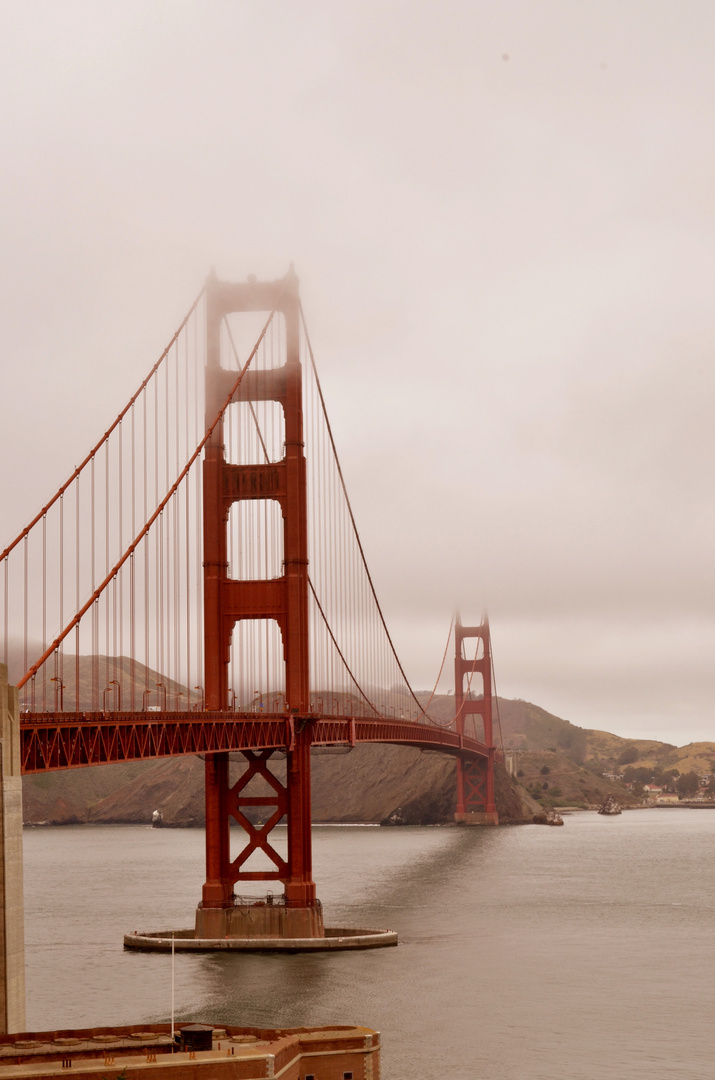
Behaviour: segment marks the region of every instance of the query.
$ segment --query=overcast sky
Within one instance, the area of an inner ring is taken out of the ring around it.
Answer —
[[[530,700],[580,725],[678,743],[714,738],[713,427],[715,318],[715,4],[693,0],[439,0],[299,0],[2,1],[0,49],[0,248],[1,541],[9,540],[76,464],[132,393],[174,331],[212,266],[226,280],[281,276],[294,260],[338,447],[376,586],[406,670],[416,688],[432,688],[454,606],[467,623],[490,611],[499,694]]]

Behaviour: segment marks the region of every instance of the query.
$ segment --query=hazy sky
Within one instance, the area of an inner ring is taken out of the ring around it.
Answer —
[[[443,1],[103,0],[2,3],[0,48],[2,473],[0,479],[3,542],[20,529],[112,420],[171,336],[212,265],[226,279],[281,276],[294,260],[339,451],[376,586],[407,672],[417,689],[433,685],[454,606],[468,622],[489,608],[499,693],[526,698],[580,725],[675,742],[714,738],[713,427],[715,319],[715,4],[693,0],[487,0]]]

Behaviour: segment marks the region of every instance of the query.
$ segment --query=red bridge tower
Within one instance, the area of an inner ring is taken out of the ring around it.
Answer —
[[[267,370],[247,371],[230,401],[235,402],[275,401],[284,409],[285,445],[283,460],[268,464],[239,465],[226,463],[223,417],[215,427],[206,448],[203,482],[205,710],[228,709],[228,668],[233,629],[238,620],[275,620],[280,628],[285,666],[287,773],[285,785],[268,769],[272,751],[244,751],[249,767],[235,785],[230,785],[228,753],[214,753],[206,756],[206,880],[196,922],[196,937],[205,938],[265,936],[324,937],[322,913],[312,878],[310,772],[311,731],[309,677],[307,504],[302,407],[302,372],[299,347],[300,314],[298,280],[291,270],[284,280],[268,283],[226,284],[210,278],[206,293],[207,357],[206,382],[206,419],[207,431],[231,393],[237,376],[220,365],[220,325],[226,315],[238,312],[281,312],[285,322],[286,357],[284,365]],[[230,505],[242,499],[274,499],[279,503],[283,524],[283,574],[277,578],[241,581],[228,578],[227,534]],[[237,904],[234,899],[235,883],[255,880],[283,882],[285,903],[263,906]],[[270,832],[284,816],[287,820],[287,859],[270,843]],[[246,833],[245,847],[232,861],[229,830],[232,818]],[[276,869],[257,871],[242,869],[251,855],[262,850]],[[246,784],[259,775],[271,793],[260,797],[246,795]],[[242,811],[252,805],[268,812],[263,825],[253,825]]]
[[[486,615],[479,626],[463,626],[458,615],[455,627],[455,723],[458,734],[463,737],[467,733],[484,740],[489,752],[488,757],[480,757],[469,760],[457,757],[457,801],[455,821],[466,824],[499,824],[494,795],[494,763],[495,751],[492,720],[492,662],[489,623]],[[481,716],[483,733],[465,732],[465,723],[470,716]],[[463,641],[472,638],[477,638],[473,659],[464,657]],[[471,685],[474,674],[481,676],[481,697],[477,696]],[[465,694],[465,677],[467,681],[467,689]]]

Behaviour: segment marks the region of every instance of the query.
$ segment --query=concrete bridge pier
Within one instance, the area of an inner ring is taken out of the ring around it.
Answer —
[[[22,789],[18,690],[8,684],[7,666],[0,663],[0,1033],[16,1033],[26,1030],[25,1009],[24,902],[23,890],[22,805]]]

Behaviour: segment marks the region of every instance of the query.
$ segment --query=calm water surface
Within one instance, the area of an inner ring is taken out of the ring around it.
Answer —
[[[525,827],[497,829],[327,827],[314,829],[314,867],[328,925],[390,927],[400,932],[399,948],[336,955],[176,955],[176,1017],[248,1025],[287,1026],[357,1022],[382,1031],[384,1080],[652,1080],[715,1076],[715,1039],[712,1033],[715,969],[715,812],[665,809],[631,812],[612,819],[584,813],[568,817],[564,828]],[[170,1011],[170,958],[123,951],[123,932],[190,926],[203,877],[203,831],[87,826],[24,830],[28,1019],[29,1029],[136,1023],[168,1019]]]

